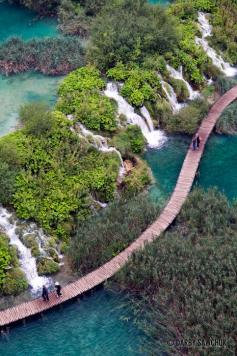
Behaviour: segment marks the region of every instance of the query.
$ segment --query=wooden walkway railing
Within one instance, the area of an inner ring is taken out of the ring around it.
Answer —
[[[0,313],[0,326],[6,326],[20,320],[40,313],[80,295],[102,283],[112,276],[123,266],[134,251],[143,248],[144,244],[152,241],[168,228],[179,213],[191,189],[206,142],[216,123],[219,117],[223,111],[231,102],[237,98],[237,86],[236,86],[223,95],[212,107],[207,117],[203,120],[198,132],[201,139],[201,144],[199,150],[193,151],[190,147],[187,153],[174,190],[165,208],[155,222],[136,240],[128,247],[114,258],[97,269],[76,281],[64,287],[62,297],[57,299],[54,293],[50,295],[50,302],[45,302],[40,299],[33,300],[2,311]]]

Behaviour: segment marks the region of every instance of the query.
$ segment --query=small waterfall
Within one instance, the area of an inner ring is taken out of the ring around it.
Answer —
[[[172,108],[174,113],[177,112],[185,106],[185,104],[178,103],[177,97],[175,92],[172,86],[170,85],[166,82],[162,80],[161,79],[161,84],[164,91]]]
[[[200,38],[196,37],[196,44],[201,45],[206,53],[212,60],[213,64],[222,71],[225,75],[229,77],[234,76],[237,74],[237,68],[232,67],[228,62],[225,62],[221,56],[217,54],[217,53],[214,49],[210,47],[206,38],[212,36],[212,28],[208,21],[208,20],[205,14],[199,11],[198,15],[198,19],[200,30],[202,34],[202,38]]]
[[[175,79],[177,79],[181,80],[186,84],[189,94],[189,99],[192,100],[193,100],[200,96],[200,93],[198,91],[194,91],[189,83],[184,79],[183,74],[183,70],[181,65],[179,69],[180,70],[175,70],[174,68],[167,64],[167,69],[172,77]]]
[[[10,244],[16,246],[19,252],[19,260],[21,268],[24,272],[28,281],[28,282],[32,289],[32,294],[37,294],[41,290],[43,285],[51,285],[51,279],[46,277],[42,277],[38,275],[36,263],[36,259],[31,255],[31,251],[22,243],[17,233],[17,228],[16,221],[12,222],[13,218],[12,214],[8,212],[4,207],[0,207],[0,225],[10,240]]]
[[[118,115],[124,115],[127,119],[128,123],[131,124],[138,125],[147,141],[149,147],[154,148],[159,148],[166,142],[167,138],[164,133],[160,130],[154,130],[154,127],[148,111],[145,108],[145,113],[144,117],[148,121],[146,122],[143,117],[134,112],[134,108],[119,94],[118,89],[116,84],[109,82],[105,91],[106,96],[116,101],[118,106]],[[142,109],[144,114],[144,108]]]
[[[83,137],[84,137],[90,142],[92,141],[93,146],[97,149],[102,152],[115,152],[119,157],[121,164],[119,172],[119,182],[122,182],[124,176],[126,172],[121,154],[115,147],[111,147],[108,145],[107,138],[104,137],[100,135],[97,135],[85,128],[85,126],[78,122],[78,126]]]

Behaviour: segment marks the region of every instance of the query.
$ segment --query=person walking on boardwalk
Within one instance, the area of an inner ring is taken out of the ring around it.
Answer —
[[[44,284],[43,286],[42,291],[42,297],[44,301],[49,301],[48,289],[47,288]]]
[[[62,288],[61,285],[57,282],[55,284],[55,288],[58,299],[62,294],[61,291]]]
[[[198,134],[196,136],[196,145],[197,149],[199,149],[201,140]]]
[[[195,136],[192,141],[192,149],[195,151],[197,147],[197,143],[196,136]]]

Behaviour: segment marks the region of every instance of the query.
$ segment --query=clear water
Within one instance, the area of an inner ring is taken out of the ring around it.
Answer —
[[[36,73],[27,73],[6,77],[0,75],[0,102],[1,106],[0,117],[0,136],[5,134],[14,129],[17,123],[17,113],[21,105],[25,103],[40,100],[50,104],[54,102],[57,89],[57,85],[59,78],[47,77]],[[36,22],[35,14],[20,7],[10,5],[6,2],[0,2],[0,42],[1,42],[14,35],[20,36],[25,40],[35,37],[36,38],[53,36],[57,36],[56,20],[50,19],[44,19]]]
[[[126,305],[122,307],[125,301],[122,296],[101,290],[94,293],[89,297],[85,297],[81,300],[70,305],[63,306],[60,310],[56,310],[45,314],[44,317],[36,321],[28,321],[24,327],[20,325],[11,329],[8,339],[5,337],[0,338],[0,355],[9,356],[26,356],[63,355],[88,356],[92,355],[97,356],[134,356],[142,353],[138,353],[143,337],[127,318],[129,314]]]
[[[55,37],[57,34],[57,21],[54,19],[49,19],[37,20],[35,13],[14,5],[10,5],[7,1],[0,2],[0,42],[4,41],[10,37],[14,36],[18,36],[25,40],[28,40],[35,37]]]
[[[206,189],[215,186],[221,191],[226,194],[229,199],[237,198],[237,136],[226,136],[212,135],[208,142],[202,159],[200,165],[195,184],[203,187]],[[164,147],[159,150],[149,150],[145,153],[144,157],[151,168],[155,179],[155,183],[151,190],[151,194],[153,197],[162,199],[167,198],[174,188],[176,183],[177,178],[191,138],[181,136],[177,136],[169,139]]]
[[[53,104],[56,100],[57,86],[60,78],[54,77],[47,77],[40,74],[34,73],[24,73],[22,74],[16,75],[8,77],[0,76],[0,100],[1,104],[0,119],[0,136],[4,135],[15,128],[17,121],[19,108],[24,104],[29,102],[38,101],[43,101],[49,104]]]

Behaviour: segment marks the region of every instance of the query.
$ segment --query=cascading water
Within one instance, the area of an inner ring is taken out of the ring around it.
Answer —
[[[104,152],[115,152],[119,157],[121,164],[119,172],[119,182],[122,182],[124,176],[126,172],[121,154],[115,147],[111,147],[108,145],[107,138],[103,137],[104,136],[94,134],[94,133],[87,129],[80,123],[78,123],[78,126],[83,137],[85,137],[90,143],[92,140],[92,143],[99,151]]]
[[[214,49],[210,47],[206,38],[212,36],[212,28],[208,21],[208,20],[205,14],[199,11],[198,15],[198,19],[200,30],[202,34],[202,38],[196,37],[196,44],[201,45],[206,53],[212,60],[213,64],[218,68],[227,76],[232,77],[230,76],[235,76],[237,73],[237,68],[232,67],[228,62],[225,62],[221,56],[217,54],[217,53]]]
[[[17,228],[16,221],[12,222],[13,218],[12,214],[8,212],[4,207],[0,207],[0,225],[10,240],[10,244],[16,246],[19,253],[19,260],[21,268],[24,272],[26,276],[28,282],[32,289],[32,294],[37,294],[41,290],[43,285],[48,285],[48,286],[52,283],[50,278],[44,277],[45,276],[40,277],[37,272],[36,259],[31,255],[31,251],[23,244],[19,237],[17,233]]]
[[[131,124],[138,125],[147,141],[149,147],[154,148],[160,148],[167,140],[167,138],[162,130],[155,130],[149,113],[144,107],[142,108],[145,119],[141,116],[134,112],[134,108],[120,95],[116,84],[111,82],[107,84],[107,87],[104,93],[108,97],[115,100],[118,106],[118,115],[124,115],[127,119],[128,123]],[[144,114],[145,111],[145,116]]]
[[[161,84],[164,91],[172,108],[174,113],[177,112],[185,106],[184,102],[183,104],[182,104],[178,102],[176,94],[172,86],[170,85],[166,82],[162,80],[161,79]]]
[[[172,77],[175,79],[181,80],[186,84],[189,94],[189,99],[192,100],[193,100],[200,96],[200,93],[198,91],[194,91],[190,84],[184,79],[183,74],[183,70],[181,65],[179,69],[180,70],[175,70],[174,68],[167,64],[167,69]]]

